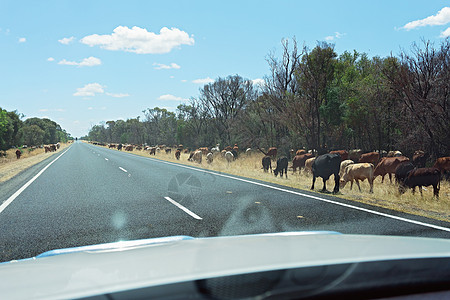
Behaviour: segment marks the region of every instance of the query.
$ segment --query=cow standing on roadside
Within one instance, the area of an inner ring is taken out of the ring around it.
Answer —
[[[334,194],[339,192],[340,179],[339,174],[341,161],[341,157],[339,153],[335,153],[333,154],[329,153],[320,156],[315,159],[312,165],[313,178],[311,190],[314,190],[315,181],[317,177],[322,177],[323,181],[323,185],[322,192],[326,192],[326,182],[332,174],[334,174],[335,184],[333,191]]]
[[[18,148],[15,152],[17,159],[21,159],[20,158],[22,154],[20,150]]]

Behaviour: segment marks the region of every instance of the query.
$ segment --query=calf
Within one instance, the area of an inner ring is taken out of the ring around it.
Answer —
[[[264,172],[268,172],[269,169],[269,167],[272,173],[271,161],[271,157],[269,156],[264,156],[262,159],[262,164]]]
[[[389,175],[390,183],[392,183],[392,174],[394,174],[396,169],[402,162],[409,161],[409,158],[402,156],[398,157],[383,157],[376,167],[375,166],[374,175],[375,179],[378,176],[382,176],[382,184],[384,181],[384,177],[387,173]]]
[[[354,179],[361,193],[360,183],[359,185],[359,180],[363,181],[367,179],[370,185],[370,193],[373,193],[374,168],[372,163],[358,163],[356,164],[351,164],[346,167],[343,174],[342,178],[340,182],[340,188],[344,188],[347,182],[350,181],[351,183],[350,190],[352,190],[353,183]]]
[[[428,186],[432,185],[433,187],[434,196],[438,199],[439,198],[440,180],[440,173],[439,169],[435,168],[419,168],[410,171],[404,181],[402,185],[399,186],[399,191],[401,194],[405,192],[406,188],[412,188],[413,195],[415,192],[415,187],[419,187],[420,193],[423,198],[422,191],[422,186]]]
[[[300,170],[305,167],[305,164],[306,160],[313,157],[313,155],[311,154],[305,153],[307,154],[296,155],[292,161],[293,165],[292,164],[293,172],[295,173],[297,168],[301,169]]]
[[[286,179],[287,177],[288,159],[286,156],[281,156],[283,157],[278,158],[276,167],[273,171],[275,178],[280,172],[280,177],[283,177],[283,170],[285,174]]]
[[[312,165],[313,178],[312,185],[311,189],[314,190],[315,181],[317,177],[322,177],[323,181],[323,185],[322,192],[326,191],[326,182],[333,173],[335,180],[335,185],[332,193],[339,193],[339,179],[340,181],[339,172],[340,168],[341,158],[340,154],[335,153],[335,154],[328,153],[320,156],[315,159]]]

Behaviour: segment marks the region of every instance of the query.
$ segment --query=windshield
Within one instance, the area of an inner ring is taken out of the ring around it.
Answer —
[[[0,1],[0,74],[0,262],[29,258],[51,250],[124,241],[172,236],[209,237],[300,231],[331,231],[345,234],[410,236],[448,239],[450,235],[450,130],[449,123],[450,57],[450,7],[441,1],[384,1],[377,3],[346,1],[156,1]]]

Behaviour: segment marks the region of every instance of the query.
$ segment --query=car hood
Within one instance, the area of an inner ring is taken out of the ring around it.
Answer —
[[[248,273],[282,269],[361,262],[418,258],[450,257],[450,240],[442,239],[360,235],[345,235],[334,232],[286,232],[282,233],[202,238],[180,236],[103,244],[91,246],[62,249],[46,252],[33,258],[9,262],[0,264],[0,293],[4,299],[28,299],[75,298],[186,281]]]

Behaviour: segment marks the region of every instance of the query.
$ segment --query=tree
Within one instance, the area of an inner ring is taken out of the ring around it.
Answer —
[[[44,137],[45,133],[39,126],[35,125],[27,125],[21,128],[23,137],[24,143],[29,146],[34,146],[43,144]]]

